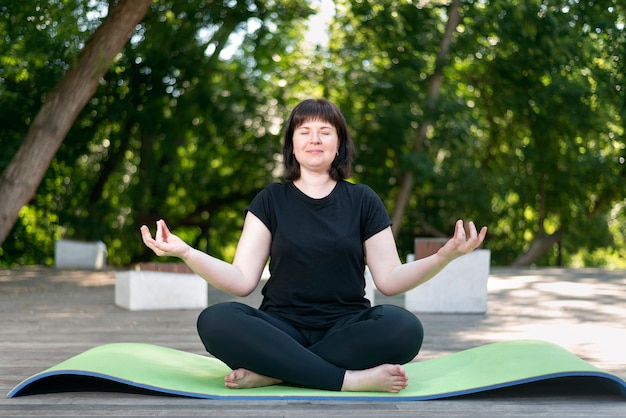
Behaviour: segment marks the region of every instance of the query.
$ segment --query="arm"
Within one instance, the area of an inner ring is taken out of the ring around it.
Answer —
[[[153,239],[147,226],[143,225],[141,228],[142,238],[145,244],[159,256],[173,256],[181,258],[193,271],[202,277],[210,284],[220,290],[239,296],[246,296],[253,292],[258,284],[264,267],[268,259],[271,240],[271,233],[263,223],[249,211],[245,219],[242,233],[238,243],[236,253],[232,264],[223,261],[191,247],[175,235],[171,233],[163,220],[157,221],[157,229],[155,238]]]
[[[454,236],[435,254],[403,265],[399,258],[394,238],[390,228],[385,229],[365,241],[365,248],[368,265],[377,289],[382,293],[388,296],[396,295],[405,292],[422,284],[436,275],[449,263],[460,256],[468,253],[479,247],[484,240],[487,230],[486,226],[481,229],[479,234],[473,222],[469,222],[469,237],[467,237],[461,219],[456,223]]]

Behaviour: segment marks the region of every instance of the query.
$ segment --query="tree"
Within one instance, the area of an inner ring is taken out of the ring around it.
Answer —
[[[570,254],[612,244],[606,216],[623,198],[623,166],[617,163],[625,145],[619,139],[623,134],[623,65],[624,23],[620,7],[607,2],[582,3],[528,1],[513,5],[495,2],[463,2],[463,18],[450,51],[450,65],[445,67],[437,107],[431,112],[428,85],[429,75],[435,73],[438,45],[443,29],[444,4],[436,2],[414,4],[392,1],[342,3],[331,45],[334,76],[325,75],[327,80],[342,80],[328,89],[339,97],[355,129],[359,151],[357,179],[373,185],[392,211],[401,212],[392,197],[407,195],[398,191],[404,176],[416,178],[416,187],[408,187],[408,209],[402,219],[396,216],[397,237],[404,251],[411,251],[413,236],[444,235],[460,215],[491,226],[487,243],[497,264],[560,264]],[[423,147],[413,147],[421,127],[431,127],[423,137]],[[349,89],[349,94],[341,96],[340,89]]]
[[[440,93],[440,88],[443,81],[443,71],[448,62],[450,46],[453,40],[453,36],[461,19],[460,10],[460,1],[456,0],[448,7],[447,16],[447,22],[444,33],[442,35],[433,73],[429,75],[427,90],[427,99],[425,107],[424,117],[419,126],[412,149],[412,153],[419,153],[424,152],[428,129],[433,125],[433,119],[437,113],[436,109],[438,100]],[[403,217],[410,201],[410,197],[413,192],[415,182],[413,170],[407,170],[402,176],[399,186],[399,190],[395,200],[392,218],[394,235],[398,235]]]
[[[620,135],[618,114],[623,110],[623,99],[619,99],[620,83],[609,75],[620,73],[615,64],[622,62],[614,48],[623,43],[623,21],[620,25],[618,9],[607,2],[587,3],[550,3],[527,2],[513,6],[498,2],[485,9],[476,8],[466,28],[466,41],[478,46],[474,55],[480,59],[469,60],[466,75],[468,100],[482,103],[476,107],[475,118],[482,123],[473,130],[484,133],[475,143],[482,154],[480,167],[489,174],[486,182],[491,198],[494,221],[490,234],[494,239],[494,248],[503,262],[519,265],[563,263],[563,258],[582,249],[608,245],[610,240],[606,217],[613,206],[623,198],[623,175],[617,162],[621,149],[615,138]],[[483,34],[476,43],[475,34]]]
[[[20,260],[21,243],[33,239],[40,226],[57,236],[83,240],[101,240],[107,243],[110,262],[118,265],[145,260],[149,256],[138,237],[138,224],[151,224],[161,216],[192,244],[227,258],[237,235],[244,206],[265,183],[273,181],[280,145],[280,127],[288,112],[285,107],[292,104],[291,94],[301,94],[290,83],[309,82],[305,71],[299,71],[286,56],[303,59],[306,53],[294,45],[302,37],[301,22],[311,11],[307,3],[291,0],[276,1],[253,1],[220,3],[161,1],[138,27],[128,46],[121,52],[78,118],[55,157],[34,199],[20,215],[20,222],[4,249],[15,260]],[[32,212],[55,216],[53,222],[34,227]],[[51,247],[47,241],[41,252],[52,253]],[[27,247],[43,248],[41,244]]]
[[[241,226],[241,213],[252,196],[267,183],[280,178],[280,133],[289,109],[304,97],[325,96],[338,103],[346,116],[358,148],[354,180],[374,187],[394,216],[401,253],[412,253],[414,236],[447,236],[460,216],[491,227],[486,245],[495,264],[586,265],[617,265],[609,260],[624,259],[624,167],[625,133],[624,53],[626,46],[622,6],[607,1],[585,2],[526,0],[513,6],[500,2],[403,2],[395,0],[336,1],[330,44],[309,48],[302,43],[304,20],[311,11],[308,3],[294,0],[254,0],[222,2],[160,0],[135,31],[68,132],[33,197],[21,211],[15,228],[0,250],[1,263],[51,263],[53,240],[63,237],[107,242],[110,263],[120,265],[149,259],[136,229],[163,216],[190,244],[224,258],[231,257]],[[86,31],[101,24],[92,11],[106,10],[106,0],[69,0],[32,7],[29,3],[5,2],[0,8],[0,27],[7,35],[0,37],[0,150],[0,170],[8,164],[41,100],[72,64]],[[454,24],[451,4],[459,4],[461,17],[448,49],[441,46]],[[38,30],[24,30],[22,22],[36,20]]]
[[[455,1],[450,5],[441,2],[415,3],[391,1],[380,2],[365,1],[342,6],[332,39],[330,59],[337,76],[325,76],[327,80],[343,80],[329,88],[339,99],[354,129],[359,150],[355,178],[372,186],[382,197],[394,216],[394,232],[403,253],[412,252],[414,236],[446,236],[461,211],[448,190],[457,179],[471,178],[437,166],[448,162],[441,157],[447,155],[446,151],[457,147],[458,135],[439,135],[437,130],[447,116],[446,111],[456,105],[456,97],[440,93],[441,88],[446,89],[447,79],[456,70],[447,67],[453,37],[462,12]],[[469,184],[465,189],[474,199],[480,196],[480,183]],[[464,204],[462,214],[473,218],[481,209]],[[450,206],[445,211],[441,210],[442,205]],[[342,96],[342,88],[348,91]]]
[[[136,26],[145,15],[152,2],[151,0],[122,0],[111,8],[109,15],[87,42],[75,65],[66,74],[48,95],[40,111],[33,121],[23,143],[0,177],[0,244],[2,244],[13,226],[21,208],[32,198],[51,161],[77,116],[97,88],[99,81],[130,37]]]
[[[272,181],[280,146],[279,135],[285,111],[285,77],[301,77],[285,58],[300,34],[290,28],[311,11],[306,4],[289,0],[278,2],[241,2],[215,3],[165,1],[143,22],[139,33],[106,77],[107,81],[92,99],[67,141],[74,142],[89,136],[88,148],[72,150],[71,155],[60,154],[58,172],[69,172],[64,189],[59,221],[67,235],[84,239],[101,239],[107,243],[111,262],[119,265],[142,261],[152,256],[139,240],[138,225],[151,225],[161,217],[192,245],[227,259],[232,254],[233,242],[237,237],[245,205],[267,182]],[[240,39],[234,46],[226,39]],[[286,32],[276,32],[276,25]]]

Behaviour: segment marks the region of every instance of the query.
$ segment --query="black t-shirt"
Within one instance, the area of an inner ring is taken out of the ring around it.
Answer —
[[[340,181],[329,195],[320,199],[314,199],[304,194],[291,182],[270,184],[255,197],[246,210],[251,212],[267,226],[272,235],[269,267],[271,275],[263,289],[263,300],[260,309],[279,315],[296,326],[309,329],[323,329],[330,326],[343,315],[368,308],[370,304],[364,295],[364,241],[389,226],[391,221],[383,203],[373,190],[367,186]]]

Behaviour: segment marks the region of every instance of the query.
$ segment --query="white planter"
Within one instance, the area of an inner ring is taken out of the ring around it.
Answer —
[[[373,306],[375,305],[375,287],[372,276],[370,270],[366,267],[364,275],[365,279],[365,298],[369,300],[372,307]]]
[[[458,258],[445,267],[442,271],[430,280],[420,286],[405,293],[405,308],[413,312],[434,313],[485,313],[487,309],[487,297],[488,293],[487,284],[490,268],[490,250],[476,250],[470,253]]]
[[[122,271],[116,272],[115,295],[115,305],[132,311],[137,310],[193,309],[202,309],[208,306],[208,283],[196,274],[169,272],[135,270],[137,271]]]
[[[67,240],[57,240],[55,243],[55,268],[73,268],[94,269],[99,270],[105,268],[107,263],[107,247],[102,241],[92,242],[86,242]]]

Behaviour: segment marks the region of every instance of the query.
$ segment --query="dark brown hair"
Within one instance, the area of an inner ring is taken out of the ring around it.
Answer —
[[[326,122],[334,126],[337,131],[339,142],[338,154],[332,163],[328,173],[333,179],[337,181],[346,179],[352,175],[352,166],[355,149],[354,144],[350,136],[345,118],[337,106],[326,99],[308,99],[299,103],[292,111],[287,122],[284,135],[282,152],[285,170],[285,179],[290,181],[297,180],[300,176],[300,165],[293,154],[293,136],[296,129],[304,123],[308,121],[317,120]]]

